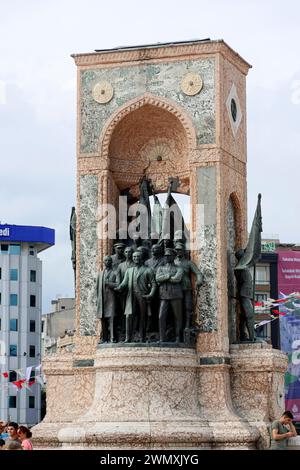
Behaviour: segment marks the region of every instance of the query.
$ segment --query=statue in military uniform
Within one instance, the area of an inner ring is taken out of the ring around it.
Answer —
[[[196,287],[197,291],[203,283],[203,278],[201,273],[199,269],[194,262],[185,258],[185,249],[184,244],[177,242],[175,245],[176,257],[174,262],[176,266],[183,268],[183,278],[182,285],[184,297],[184,302],[183,302],[185,313],[185,328],[190,328],[193,314],[193,300],[192,291],[191,274],[195,275],[196,279]]]
[[[159,296],[160,300],[159,317],[159,324],[160,342],[166,342],[167,338],[166,332],[168,309],[171,308],[175,319],[175,328],[176,342],[181,342],[182,332],[182,303],[183,297],[182,282],[184,273],[182,267],[174,265],[174,251],[170,248],[165,248],[165,264],[159,267],[156,273],[156,281],[159,286]]]
[[[114,270],[117,270],[119,264],[125,261],[124,252],[126,245],[122,242],[118,242],[114,244],[114,248],[115,254],[112,255],[112,266]]]
[[[251,273],[249,267],[243,267],[245,269],[235,270],[235,274],[237,282],[237,295],[240,305],[241,312],[240,317],[240,323],[239,327],[240,333],[240,341],[255,341],[254,315],[253,300],[253,281]],[[241,249],[236,252],[235,256],[239,261],[244,256],[245,250]],[[247,335],[247,331],[248,333],[248,338]]]
[[[145,265],[153,269],[156,274],[157,269],[164,264],[165,260],[163,255],[163,251],[161,245],[157,244],[154,244],[151,249],[151,255],[152,255],[150,259],[146,260]]]

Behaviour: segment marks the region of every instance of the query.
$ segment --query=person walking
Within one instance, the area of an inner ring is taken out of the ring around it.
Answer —
[[[19,438],[21,442],[21,447],[22,445],[23,450],[33,450],[33,447],[31,442],[30,439],[32,437],[32,433],[27,427],[20,425],[17,432]]]
[[[287,444],[289,438],[297,436],[297,433],[295,427],[292,422],[293,418],[293,414],[289,411],[285,411],[279,419],[274,421],[271,426],[271,445],[270,450],[287,450]]]

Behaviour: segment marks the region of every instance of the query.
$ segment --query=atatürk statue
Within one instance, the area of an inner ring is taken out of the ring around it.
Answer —
[[[140,185],[140,204],[146,207],[146,211],[139,210],[143,215],[143,220],[148,222],[148,228],[143,235],[136,233],[132,244],[125,238],[119,238],[114,245],[114,255],[106,256],[104,261],[105,269],[99,273],[97,281],[97,316],[101,319],[102,327],[102,342],[117,342],[133,343],[137,342],[158,343],[183,343],[189,347],[194,345],[198,329],[192,327],[193,301],[191,275],[196,276],[196,290],[202,285],[202,275],[196,265],[191,261],[185,258],[185,244],[188,239],[185,235],[183,218],[180,210],[171,194],[177,187],[180,182],[171,178],[169,187],[167,200],[163,210],[157,197],[155,204],[156,208],[151,217],[151,208],[149,199],[150,193],[153,189],[145,177]],[[174,241],[176,246],[177,257],[175,262]],[[170,224],[168,219],[170,214]]]
[[[145,343],[146,337],[146,333],[147,315],[149,314],[150,304],[150,299],[155,295],[156,286],[154,274],[153,270],[142,264],[142,256],[140,252],[136,251],[133,256],[134,267],[129,267],[126,271],[123,281],[115,290],[121,292],[127,289],[127,295],[125,309],[124,313],[126,317],[126,335],[125,342],[131,342],[136,329],[139,331],[139,340]]]

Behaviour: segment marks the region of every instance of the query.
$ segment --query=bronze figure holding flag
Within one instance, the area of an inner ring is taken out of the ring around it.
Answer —
[[[254,279],[252,279],[250,268],[255,266],[261,255],[261,236],[262,228],[261,205],[261,193],[258,197],[257,207],[253,221],[247,247],[236,252],[236,258],[238,259],[238,263],[235,269],[235,274],[237,281],[237,297],[239,301],[241,310],[239,326],[240,341],[256,341],[254,318],[254,309],[253,304],[255,289],[255,268],[254,271]]]

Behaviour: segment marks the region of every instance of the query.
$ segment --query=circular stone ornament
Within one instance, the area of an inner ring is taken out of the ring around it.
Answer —
[[[186,95],[193,96],[199,93],[203,87],[203,83],[202,79],[200,75],[196,73],[190,72],[184,76],[181,82],[181,89]]]
[[[105,104],[109,102],[112,99],[114,91],[112,85],[107,81],[102,81],[97,83],[94,87],[92,91],[92,95],[95,101],[101,104]]]

